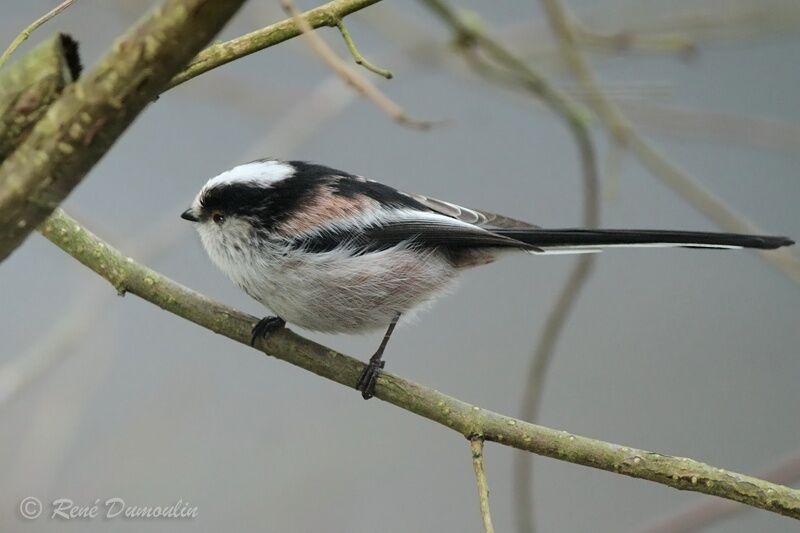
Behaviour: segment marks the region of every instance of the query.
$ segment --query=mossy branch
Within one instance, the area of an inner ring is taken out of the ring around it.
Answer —
[[[388,373],[379,376],[376,397],[452,429],[471,439],[475,437],[556,459],[655,482],[679,489],[711,494],[800,520],[800,490],[794,489],[718,468],[687,458],[674,457],[579,436],[522,421],[483,409]],[[59,209],[52,214],[40,229],[44,236],[89,268],[110,282],[120,294],[130,292],[174,314],[245,345],[249,345],[251,330],[257,319],[205,297],[134,261],[95,236]],[[259,341],[256,347],[263,352],[346,386],[353,387],[364,367],[362,362],[301,337],[287,329]]]
[[[33,126],[44,114],[48,106],[60,96],[65,87],[79,76],[81,68],[75,41],[66,35],[55,35],[42,43],[7,68],[0,70],[0,163],[4,160],[24,138]]]
[[[222,27],[245,0],[167,0],[119,39],[94,68],[76,83],[68,86],[37,123],[25,140],[0,166],[0,261],[8,256],[58,205],[111,146],[133,120],[164,88],[169,81]]]

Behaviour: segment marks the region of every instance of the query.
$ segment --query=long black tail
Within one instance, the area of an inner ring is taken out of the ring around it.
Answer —
[[[675,247],[725,249],[745,248],[772,249],[793,245],[794,241],[786,237],[687,231],[641,230],[597,229],[526,229],[500,229],[493,232],[531,245],[550,253],[569,253],[598,251],[610,247]]]

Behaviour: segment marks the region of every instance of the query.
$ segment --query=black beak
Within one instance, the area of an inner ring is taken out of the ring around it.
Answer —
[[[181,216],[182,219],[194,222],[198,222],[199,220],[195,214],[193,213],[192,209],[188,209],[182,213]]]

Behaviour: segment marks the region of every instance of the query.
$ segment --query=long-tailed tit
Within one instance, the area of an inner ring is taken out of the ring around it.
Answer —
[[[241,165],[208,180],[182,218],[196,223],[202,243],[214,263],[242,290],[277,314],[255,324],[252,341],[284,326],[287,321],[313,331],[352,333],[389,327],[381,343],[356,385],[366,400],[372,396],[378,375],[385,363],[381,356],[399,318],[445,293],[463,270],[490,263],[503,254],[520,251],[535,254],[599,252],[603,248],[629,247],[751,248],[772,249],[793,244],[787,237],[701,232],[646,230],[545,229],[515,219],[414,194],[403,193],[384,184],[349,173],[306,162],[265,159]]]

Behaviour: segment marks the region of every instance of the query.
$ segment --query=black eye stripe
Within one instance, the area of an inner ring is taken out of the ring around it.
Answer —
[[[391,187],[325,166],[299,161],[288,161],[294,170],[293,176],[267,184],[261,184],[253,182],[238,182],[217,184],[204,192],[200,202],[204,217],[208,217],[216,210],[224,215],[246,217],[265,230],[271,230],[277,225],[295,215],[324,186],[328,186],[335,195],[349,197],[362,196],[376,201],[386,207],[415,209],[422,211],[431,211],[426,206]]]

